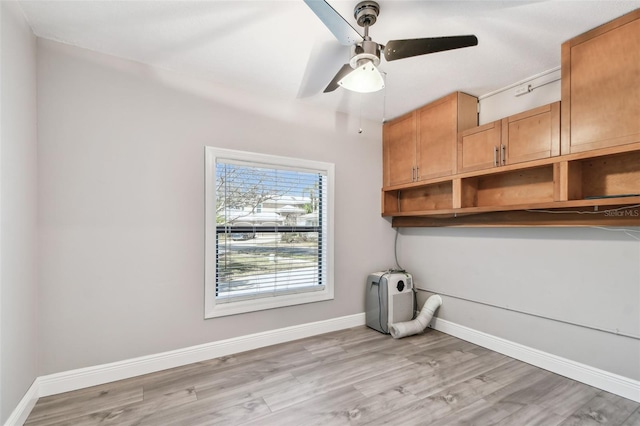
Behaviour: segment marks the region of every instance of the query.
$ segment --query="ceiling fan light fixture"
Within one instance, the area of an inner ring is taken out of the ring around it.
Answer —
[[[383,78],[380,72],[373,62],[368,60],[357,66],[354,70],[341,79],[338,83],[341,86],[345,89],[361,93],[369,93],[379,91],[385,87]]]
[[[351,59],[348,64],[344,64],[326,87],[324,93],[332,92],[341,86],[349,90],[364,93],[379,91],[385,87],[383,77],[377,68],[383,51],[386,61],[390,61],[478,45],[477,36],[469,35],[391,40],[385,46],[373,41],[369,34],[369,28],[376,23],[380,10],[379,4],[373,0],[362,0],[354,7],[354,17],[358,25],[364,28],[364,36],[359,33],[325,0],[303,0],[343,45],[352,45]]]

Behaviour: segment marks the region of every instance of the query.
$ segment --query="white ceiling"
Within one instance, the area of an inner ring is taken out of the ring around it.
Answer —
[[[321,92],[342,65],[349,60],[349,48],[340,45],[302,0],[211,1],[19,1],[24,13],[37,36],[207,79],[241,90],[314,105],[378,120],[395,117],[456,90],[480,96],[534,75],[560,66],[560,46],[563,41],[639,7],[640,1],[402,1],[380,0],[380,17],[369,33],[376,42],[386,44],[388,40],[397,39],[473,34],[479,38],[479,46],[389,62],[382,61],[380,69],[387,74],[386,89],[373,94],[356,94],[340,88],[328,95]],[[357,29],[352,9],[359,1],[330,1],[330,4]]]

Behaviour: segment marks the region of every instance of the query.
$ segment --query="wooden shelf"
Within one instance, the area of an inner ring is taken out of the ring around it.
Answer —
[[[585,226],[589,224],[640,226],[640,201],[640,195],[628,196],[634,194],[640,194],[640,144],[631,144],[623,146],[607,148],[587,153],[573,154],[492,169],[465,173],[402,186],[383,188],[382,207],[383,216],[393,216],[393,226],[561,226]]]
[[[610,211],[617,208],[640,205],[640,196],[624,197],[593,199],[578,200],[559,202],[528,203],[498,206],[474,207],[455,209],[445,209],[416,211],[394,214],[393,217],[432,217],[453,218],[482,213],[514,211],[543,210],[555,210],[559,211],[572,209],[575,210],[582,209],[580,214],[599,214],[598,212]],[[640,207],[637,208],[639,212],[637,216],[640,222]],[[633,216],[631,213],[626,215]]]
[[[608,205],[606,209],[577,210],[578,206],[574,206],[567,208],[560,208],[554,204],[552,211],[539,206],[535,209],[523,210],[519,209],[499,211],[481,212],[473,214],[457,213],[453,216],[439,216],[435,215],[421,216],[397,216],[392,219],[392,227],[518,227],[541,226],[551,227],[598,226],[640,226],[640,197],[637,204]]]
[[[472,208],[487,207],[497,209],[503,206],[544,203],[554,201],[554,169],[553,164],[529,168],[521,168],[513,171],[488,174],[462,179],[460,208]]]

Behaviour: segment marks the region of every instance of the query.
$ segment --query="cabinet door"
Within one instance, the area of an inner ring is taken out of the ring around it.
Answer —
[[[417,180],[423,180],[455,174],[457,170],[456,150],[458,132],[477,126],[477,98],[460,92],[455,92],[417,110],[416,115],[418,133],[417,138],[416,156]]]
[[[640,141],[640,9],[566,42],[562,46],[562,154],[579,152]]]
[[[415,112],[411,113],[384,124],[383,131],[383,186],[390,186],[412,182],[414,178],[416,135],[416,125]]]
[[[500,161],[501,130],[502,122],[499,120],[481,126],[470,129],[460,133],[458,140],[458,172],[465,172],[490,168],[498,166]]]
[[[505,164],[511,164],[550,157],[559,155],[560,145],[560,102],[550,104],[502,119],[502,142],[504,146],[502,154]]]
[[[441,176],[450,175],[455,172],[455,151],[457,135],[457,94],[453,94],[439,101],[421,108],[417,112],[418,135],[417,148],[417,170],[418,180],[422,180]]]

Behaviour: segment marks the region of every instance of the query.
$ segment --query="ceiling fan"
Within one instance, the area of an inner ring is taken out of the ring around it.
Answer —
[[[399,40],[391,40],[385,45],[377,44],[369,35],[369,27],[375,24],[380,10],[377,2],[368,0],[359,2],[354,9],[354,16],[358,25],[364,28],[364,36],[360,35],[333,7],[323,0],[303,0],[334,35],[341,44],[353,46],[349,63],[343,65],[325,89],[324,93],[333,91],[340,87],[362,93],[373,92],[384,88],[384,80],[377,67],[380,62],[380,54],[382,50],[385,60],[390,61],[443,51],[478,45],[478,39],[473,35],[468,35]]]

